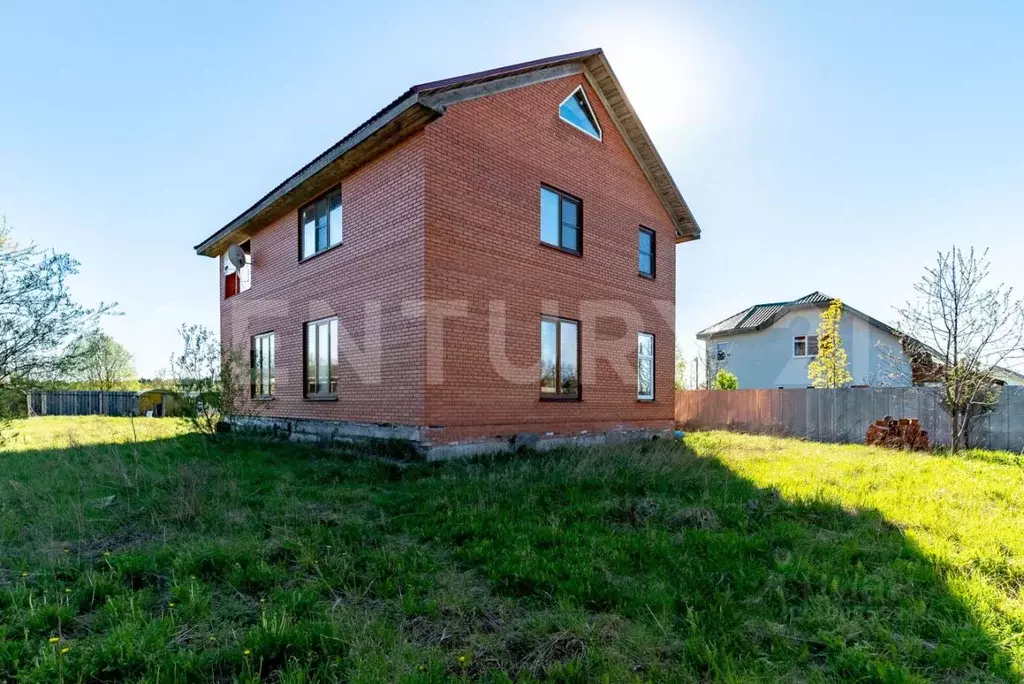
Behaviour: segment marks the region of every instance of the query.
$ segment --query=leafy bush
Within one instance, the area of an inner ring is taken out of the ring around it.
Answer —
[[[721,390],[735,390],[739,388],[737,376],[731,372],[725,369],[719,369],[713,382],[712,389]]]

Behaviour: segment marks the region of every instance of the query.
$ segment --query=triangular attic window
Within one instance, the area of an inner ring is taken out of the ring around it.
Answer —
[[[559,108],[559,115],[562,120],[577,128],[600,141],[601,139],[601,131],[589,102],[582,87],[578,86],[561,104]]]

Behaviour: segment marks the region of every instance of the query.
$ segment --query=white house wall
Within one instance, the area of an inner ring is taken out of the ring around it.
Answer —
[[[803,388],[809,386],[807,370],[810,357],[793,357],[794,336],[817,334],[821,310],[813,307],[787,313],[766,330],[712,339],[709,343],[709,357],[713,366],[715,343],[728,344],[726,361],[716,364],[736,374],[740,387],[750,389]],[[897,338],[860,317],[847,312],[840,321],[840,335],[847,353],[854,385],[907,387],[912,384],[910,364],[901,350],[901,344]]]

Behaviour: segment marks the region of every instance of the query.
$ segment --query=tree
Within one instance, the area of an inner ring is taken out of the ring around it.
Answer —
[[[90,310],[72,300],[67,279],[78,272],[79,263],[67,254],[44,250],[34,245],[20,246],[13,240],[11,228],[4,217],[0,217],[0,384],[17,385],[41,379],[58,377],[74,365],[74,341],[96,329],[101,316],[114,312],[114,305],[101,305]]]
[[[108,391],[122,387],[137,380],[132,355],[119,343],[109,336],[97,330],[80,339],[71,353],[76,360],[76,376],[92,389]]]
[[[899,310],[904,336],[903,344],[917,363],[929,367],[929,376],[941,386],[941,406],[951,419],[950,445],[953,452],[970,445],[971,420],[992,409],[998,398],[998,390],[993,380],[994,373],[1000,365],[1021,358],[1024,345],[1024,301],[1016,297],[1013,288],[1001,284],[990,286],[990,266],[985,249],[979,256],[972,247],[967,253],[955,246],[947,253],[938,253],[935,264],[927,269],[915,288],[917,299]]]
[[[833,299],[828,307],[821,315],[817,331],[818,341],[818,353],[808,365],[808,377],[813,387],[821,389],[833,389],[846,386],[852,381],[847,354],[841,339],[839,326],[842,317],[843,305],[839,299]]]
[[[685,389],[685,384],[686,362],[684,354],[680,346],[677,343],[675,351],[674,380],[675,390],[681,390]]]
[[[171,373],[182,400],[182,417],[192,428],[201,433],[211,435],[222,431],[226,417],[247,417],[253,407],[246,400],[250,386],[244,363],[244,354],[238,349],[222,349],[214,332],[202,325],[184,325],[178,330],[183,342],[183,352],[171,356]]]
[[[711,389],[720,390],[734,390],[738,389],[738,379],[736,375],[723,368],[718,370]]]

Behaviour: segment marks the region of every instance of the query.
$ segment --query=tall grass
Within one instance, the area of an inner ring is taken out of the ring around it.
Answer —
[[[32,419],[19,426],[23,440],[0,453],[0,677],[25,681],[449,681],[752,681],[955,681],[1018,680],[1024,667],[1020,600],[1022,471],[1001,457],[961,459],[715,433],[693,434],[686,445],[668,442],[406,468],[365,459],[354,447],[337,450],[185,434],[168,421]]]

